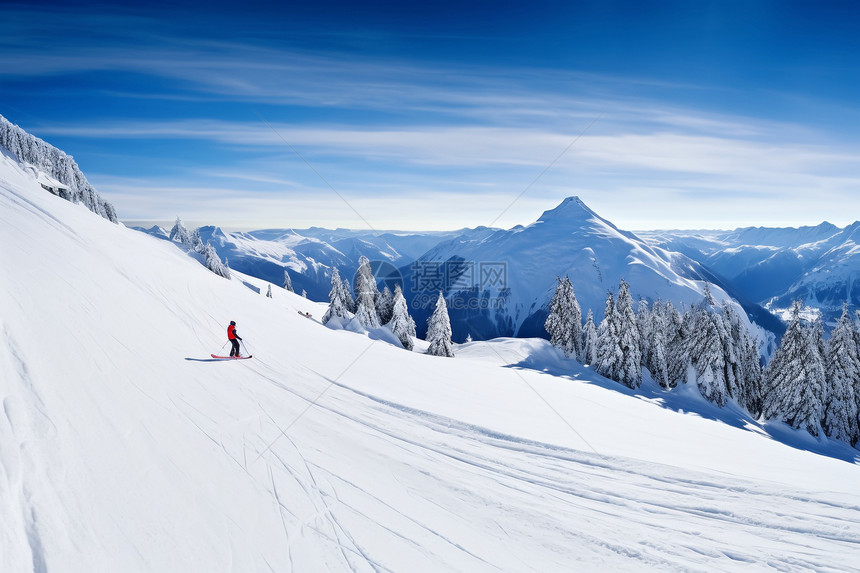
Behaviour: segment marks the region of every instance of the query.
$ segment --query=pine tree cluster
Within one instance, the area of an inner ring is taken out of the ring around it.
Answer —
[[[352,322],[362,329],[373,329],[385,326],[393,333],[407,350],[412,350],[414,345],[413,339],[416,335],[416,325],[409,313],[408,306],[399,284],[395,285],[395,289],[393,295],[387,284],[380,293],[367,256],[361,256],[359,260],[359,268],[356,274],[355,299],[353,299],[348,279],[342,279],[337,268],[333,268],[331,279],[332,288],[329,294],[330,305],[322,320],[323,324],[327,324],[334,318],[340,319],[342,326]]]
[[[822,335],[823,327],[819,319],[806,324],[801,318],[802,305],[798,300],[792,307],[789,324],[781,344],[764,373],[762,410],[765,417],[779,419],[796,428],[803,428],[816,437],[821,434],[856,445],[860,436],[860,421],[857,416],[860,408],[860,333],[856,324],[852,322],[846,305],[828,341],[824,342]]]
[[[622,278],[617,295],[608,292],[603,320],[596,326],[590,308],[584,326],[571,280],[559,278],[545,324],[551,343],[565,354],[591,367],[599,374],[633,388],[641,385],[643,367],[660,386],[669,390],[680,384],[694,384],[705,399],[721,407],[733,401],[756,418],[781,421],[817,436],[821,434],[856,445],[860,437],[860,316],[853,322],[846,307],[826,343],[820,319],[807,324],[801,319],[802,303],[795,303],[787,330],[770,363],[763,369],[758,343],[732,304],[718,305],[706,283],[702,302],[681,313],[669,302],[639,300],[635,314],[629,286]]]

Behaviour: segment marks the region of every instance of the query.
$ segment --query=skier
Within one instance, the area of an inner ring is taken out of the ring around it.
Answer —
[[[231,321],[227,329],[227,333],[228,339],[232,344],[232,348],[230,354],[231,357],[240,357],[240,348],[239,343],[242,339],[236,332],[236,325],[235,321]]]

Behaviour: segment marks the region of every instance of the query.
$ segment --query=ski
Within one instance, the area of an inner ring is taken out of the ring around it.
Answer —
[[[241,360],[248,359],[252,358],[252,355],[246,356],[238,356],[240,357],[232,356],[220,356],[213,354],[209,355],[214,359],[233,360]]]

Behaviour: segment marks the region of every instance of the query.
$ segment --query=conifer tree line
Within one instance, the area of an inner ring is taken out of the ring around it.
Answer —
[[[802,318],[802,302],[794,302],[786,333],[769,364],[763,368],[757,341],[729,300],[718,306],[706,282],[703,301],[681,312],[669,302],[640,300],[635,309],[628,284],[622,279],[617,294],[608,293],[602,322],[596,325],[590,308],[583,326],[582,313],[569,277],[559,278],[545,324],[551,342],[567,356],[591,367],[599,374],[633,388],[640,387],[643,367],[662,388],[670,389],[682,384],[695,384],[704,398],[723,408],[731,399],[759,420],[776,420],[807,431],[814,436],[824,435],[856,445],[860,439],[860,311],[853,321],[846,305],[829,339],[825,342],[820,319],[806,323]]]
[[[360,256],[353,299],[348,279],[341,278],[338,268],[332,268],[329,308],[322,319],[324,325],[337,318],[344,326],[352,322],[365,329],[372,329],[387,326],[406,350],[412,350],[414,345],[413,339],[416,335],[416,326],[408,310],[408,305],[402,292],[401,285],[396,284],[393,294],[387,285],[380,292],[367,257]],[[437,305],[437,311],[430,320],[431,331],[435,323],[438,340],[434,342],[429,335],[427,341],[431,341],[430,354],[453,356],[450,325],[443,299],[444,318]]]
[[[31,165],[69,188],[59,192],[60,197],[72,202],[83,204],[91,211],[117,224],[118,220],[115,209],[111,203],[107,201],[93,188],[79,168],[73,157],[13,124],[0,114],[0,146],[6,149],[22,163]]]

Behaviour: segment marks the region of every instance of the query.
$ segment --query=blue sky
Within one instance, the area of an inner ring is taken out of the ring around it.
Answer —
[[[860,8],[852,3],[750,1],[742,2],[590,2],[292,3],[272,7],[252,2],[161,5],[146,2],[134,7],[75,2],[0,5],[0,114],[73,155],[92,183],[113,202],[124,220],[169,221],[178,215],[189,222],[237,228],[328,226],[386,229],[451,229],[465,226],[526,224],[570,195],[578,195],[594,210],[624,228],[730,228],[749,225],[847,224],[860,216]]]

